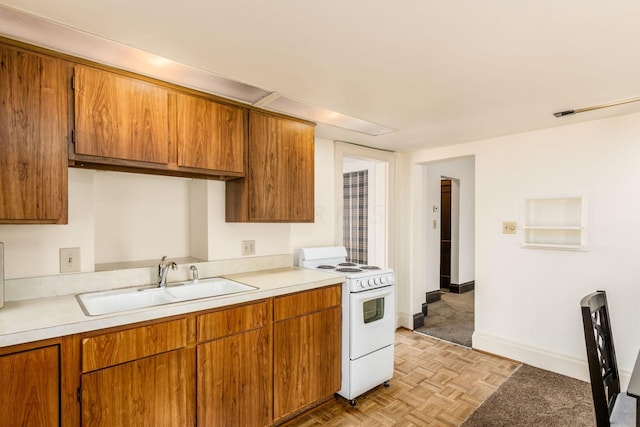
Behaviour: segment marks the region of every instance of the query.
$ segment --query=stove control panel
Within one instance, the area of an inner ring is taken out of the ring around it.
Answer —
[[[382,287],[393,285],[395,284],[395,277],[394,273],[385,273],[377,275],[370,275],[366,277],[348,279],[350,286],[351,292],[359,292]]]

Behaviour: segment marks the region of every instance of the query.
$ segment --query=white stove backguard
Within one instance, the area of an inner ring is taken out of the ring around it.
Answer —
[[[297,264],[299,267],[312,268],[322,264],[329,263],[333,260],[334,263],[339,262],[345,262],[347,255],[346,248],[343,246],[334,246],[332,247],[324,247],[304,248],[300,249],[297,259]]]

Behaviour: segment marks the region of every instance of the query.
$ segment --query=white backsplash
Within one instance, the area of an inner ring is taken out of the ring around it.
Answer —
[[[5,301],[15,301],[58,296],[136,286],[142,286],[155,283],[157,279],[157,267],[145,267],[119,270],[95,272],[66,274],[28,278],[9,279],[5,281]],[[180,264],[178,270],[169,272],[168,282],[191,280],[190,265],[196,265],[200,278],[211,277],[293,266],[293,254],[277,255],[204,262]]]

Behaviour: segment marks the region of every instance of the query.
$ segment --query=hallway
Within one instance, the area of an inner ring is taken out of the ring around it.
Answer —
[[[443,291],[441,297],[443,299],[428,304],[428,313],[426,317],[424,326],[415,330],[416,332],[471,348],[472,344],[472,336],[474,329],[474,295],[475,291],[471,291],[459,294]]]

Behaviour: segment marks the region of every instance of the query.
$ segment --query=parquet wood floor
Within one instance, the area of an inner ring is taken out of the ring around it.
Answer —
[[[353,409],[345,399],[337,397],[322,406],[287,423],[287,427],[330,426],[365,426],[369,427],[404,426],[459,426],[519,367],[519,363],[483,353],[421,335],[405,329],[399,329],[396,333],[395,362],[394,376],[387,388],[379,386],[356,399],[357,404]]]

